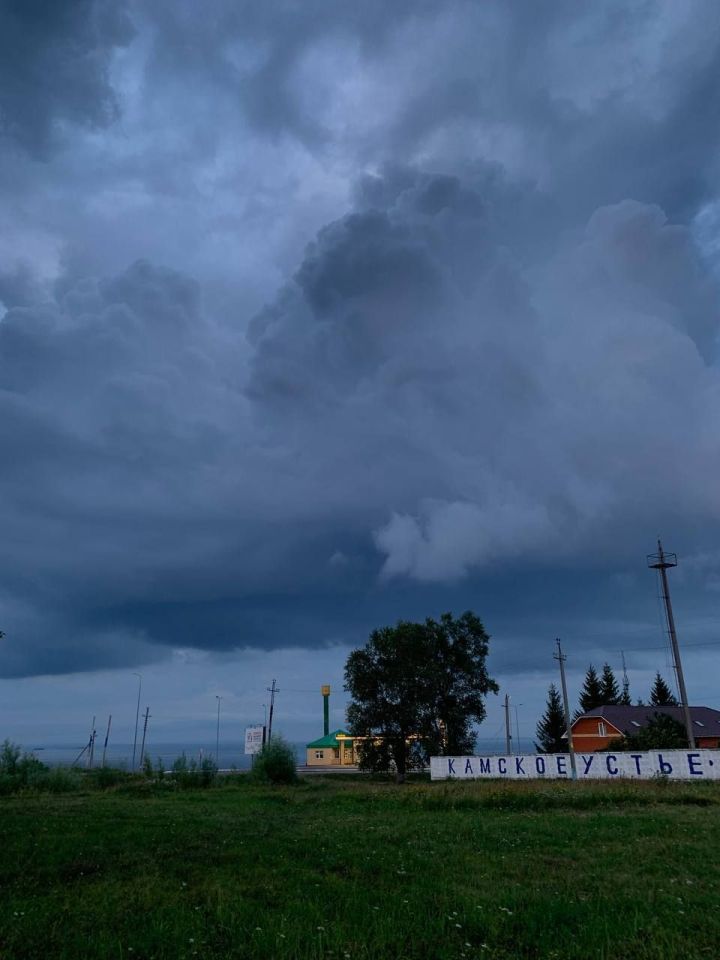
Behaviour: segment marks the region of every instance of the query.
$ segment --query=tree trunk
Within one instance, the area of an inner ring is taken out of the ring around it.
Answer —
[[[402,742],[397,743],[394,751],[394,755],[396,770],[396,783],[401,784],[405,782],[406,768],[406,754],[407,750],[405,741],[403,738]]]

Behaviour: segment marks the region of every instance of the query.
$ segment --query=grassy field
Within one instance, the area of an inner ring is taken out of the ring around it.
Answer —
[[[313,778],[294,788],[250,786],[243,778],[212,789],[180,791],[139,783],[105,791],[6,797],[0,800],[0,959],[84,958],[340,958],[494,958],[603,958],[660,960],[720,957],[720,789],[714,784],[630,783],[409,783],[402,787],[355,778]]]

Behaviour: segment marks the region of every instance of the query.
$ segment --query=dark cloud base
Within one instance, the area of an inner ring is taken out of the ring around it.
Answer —
[[[711,608],[720,568],[717,550],[719,440],[717,183],[718,12],[711,3],[579,6],[493,3],[238,4],[212,0],[201,18],[191,3],[119,4],[78,0],[67,4],[6,3],[0,7],[0,189],[4,202],[0,241],[0,510],[4,548],[0,555],[0,675],[15,676],[115,667],[161,659],[174,647],[276,649],[358,643],[378,623],[474,608],[493,632],[498,669],[540,668],[552,637],[569,626],[583,652],[655,629],[651,587],[638,571],[659,530],[685,562],[677,583],[696,624]]]

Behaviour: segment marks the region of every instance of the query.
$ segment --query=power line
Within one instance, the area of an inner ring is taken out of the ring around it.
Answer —
[[[667,650],[667,644],[661,644],[663,645],[658,645],[634,647],[626,647],[622,648],[626,651],[635,652],[658,650],[658,649]],[[714,641],[704,641],[685,643],[683,644],[683,648],[692,647],[703,647],[720,645],[720,640],[716,640]]]

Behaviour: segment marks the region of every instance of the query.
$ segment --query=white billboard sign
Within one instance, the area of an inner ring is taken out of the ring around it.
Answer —
[[[263,745],[264,726],[260,725],[258,726],[250,726],[245,728],[245,755],[253,755],[259,753]]]
[[[703,750],[696,751],[674,750],[625,753],[599,752],[576,755],[577,779],[617,779],[621,778],[650,779],[661,776],[676,780],[720,780],[720,750]],[[570,754],[539,754],[516,756],[464,756],[431,758],[431,780],[454,779],[571,779]]]

